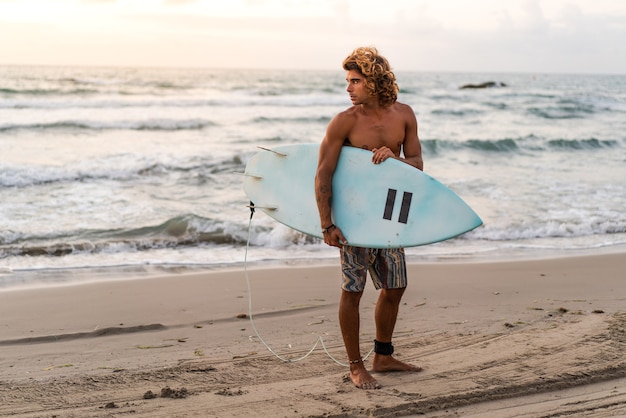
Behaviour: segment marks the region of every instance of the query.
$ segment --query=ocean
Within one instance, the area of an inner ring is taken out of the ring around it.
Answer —
[[[252,218],[242,186],[245,164],[262,146],[269,148],[282,144],[320,142],[333,115],[349,106],[344,71],[290,71],[0,66],[0,288],[93,279],[117,270],[131,276],[148,272],[241,267],[245,262],[257,265],[336,262],[338,252],[319,241],[291,230],[258,211]],[[626,239],[626,75],[429,73],[397,71],[401,102],[411,105],[417,116],[426,172],[456,191],[482,218],[485,225],[460,237],[440,243],[407,249],[408,260],[435,262],[554,256],[623,249]],[[489,81],[506,85],[482,89],[460,89],[462,85]]]

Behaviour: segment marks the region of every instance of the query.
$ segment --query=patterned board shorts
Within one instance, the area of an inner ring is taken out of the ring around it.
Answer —
[[[341,249],[342,283],[342,289],[349,292],[362,292],[365,286],[368,270],[376,289],[386,288],[384,289],[405,288],[407,285],[407,278],[404,248],[386,249],[376,249],[348,246],[344,245]]]

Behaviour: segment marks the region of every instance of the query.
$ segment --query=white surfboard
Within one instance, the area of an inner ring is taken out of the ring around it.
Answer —
[[[481,225],[483,221],[458,195],[432,177],[405,163],[394,159],[389,159],[380,164],[371,163],[372,152],[347,146],[342,149],[333,179],[332,222],[341,229],[349,245],[373,248],[392,248],[418,246],[446,240],[467,232]],[[314,183],[318,160],[319,144],[298,144],[281,146],[268,150],[263,149],[248,162],[245,172],[244,190],[254,206],[276,220],[301,232],[322,238],[320,220],[315,196]]]

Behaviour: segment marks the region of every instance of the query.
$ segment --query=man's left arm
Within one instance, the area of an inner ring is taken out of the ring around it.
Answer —
[[[404,156],[401,160],[408,164],[413,166],[420,170],[423,170],[422,147],[418,135],[418,127],[417,120],[413,111],[410,106],[406,106],[406,114],[405,137],[403,145],[403,152]]]

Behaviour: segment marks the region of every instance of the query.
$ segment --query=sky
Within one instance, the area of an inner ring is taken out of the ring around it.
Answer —
[[[0,0],[0,65],[65,65],[222,68],[311,69],[340,69],[342,60],[357,46],[374,46],[389,59],[394,70],[419,71],[569,73],[626,74],[626,1],[620,0]]]

